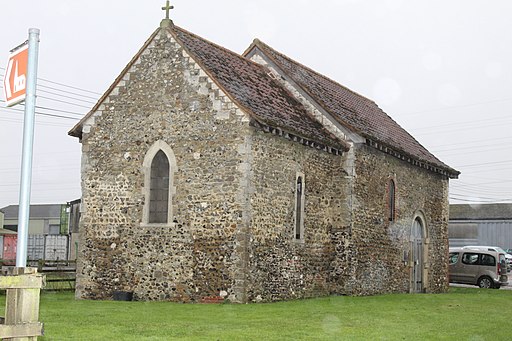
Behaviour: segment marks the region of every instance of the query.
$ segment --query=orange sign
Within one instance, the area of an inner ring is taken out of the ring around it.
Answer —
[[[25,99],[26,91],[27,68],[28,64],[28,44],[10,54],[7,67],[4,78],[4,93],[6,101],[6,105],[9,107],[19,103]]]

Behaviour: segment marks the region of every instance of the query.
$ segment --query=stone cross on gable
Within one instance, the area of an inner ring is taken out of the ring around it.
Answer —
[[[161,9],[166,11],[166,17],[165,19],[169,20],[169,13],[171,9],[175,9],[173,8],[175,7],[170,5],[170,1],[168,0],[166,2],[166,6],[162,7],[163,8]]]

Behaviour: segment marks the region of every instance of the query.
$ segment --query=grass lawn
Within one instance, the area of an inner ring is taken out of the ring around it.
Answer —
[[[207,305],[158,302],[75,301],[71,292],[43,293],[41,298],[40,319],[45,325],[45,335],[40,340],[237,340],[473,340],[512,340],[512,332],[508,326],[512,313],[512,291],[457,288],[451,288],[449,293],[436,295],[424,294],[411,295],[402,294],[367,297],[333,297],[267,304],[251,304],[245,305],[227,304]],[[0,304],[4,304],[5,296],[0,296]]]

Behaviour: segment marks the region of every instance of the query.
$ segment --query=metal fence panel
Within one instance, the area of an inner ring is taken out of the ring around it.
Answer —
[[[46,238],[46,243],[45,260],[67,260],[67,251],[68,237],[61,235],[47,235]]]
[[[45,242],[45,236],[43,235],[30,235],[28,236],[27,245],[27,256],[29,260],[38,260],[43,259],[44,254]]]

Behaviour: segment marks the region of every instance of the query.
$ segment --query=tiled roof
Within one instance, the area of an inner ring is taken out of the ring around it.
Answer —
[[[307,112],[304,106],[297,100],[278,82],[269,75],[269,70],[263,66],[174,25],[170,30],[195,61],[203,68],[226,94],[247,113],[259,122],[274,128],[280,128],[287,132],[322,143],[328,146],[346,149],[347,145],[329,132]]]
[[[256,39],[246,53],[250,52],[252,48],[257,47],[279,68],[317,103],[328,112],[341,124],[350,130],[357,133],[366,138],[414,158],[418,161],[427,163],[447,171],[451,176],[455,177],[460,173],[442,162],[432,154],[372,101],[352,91],[330,79],[280,53]]]

